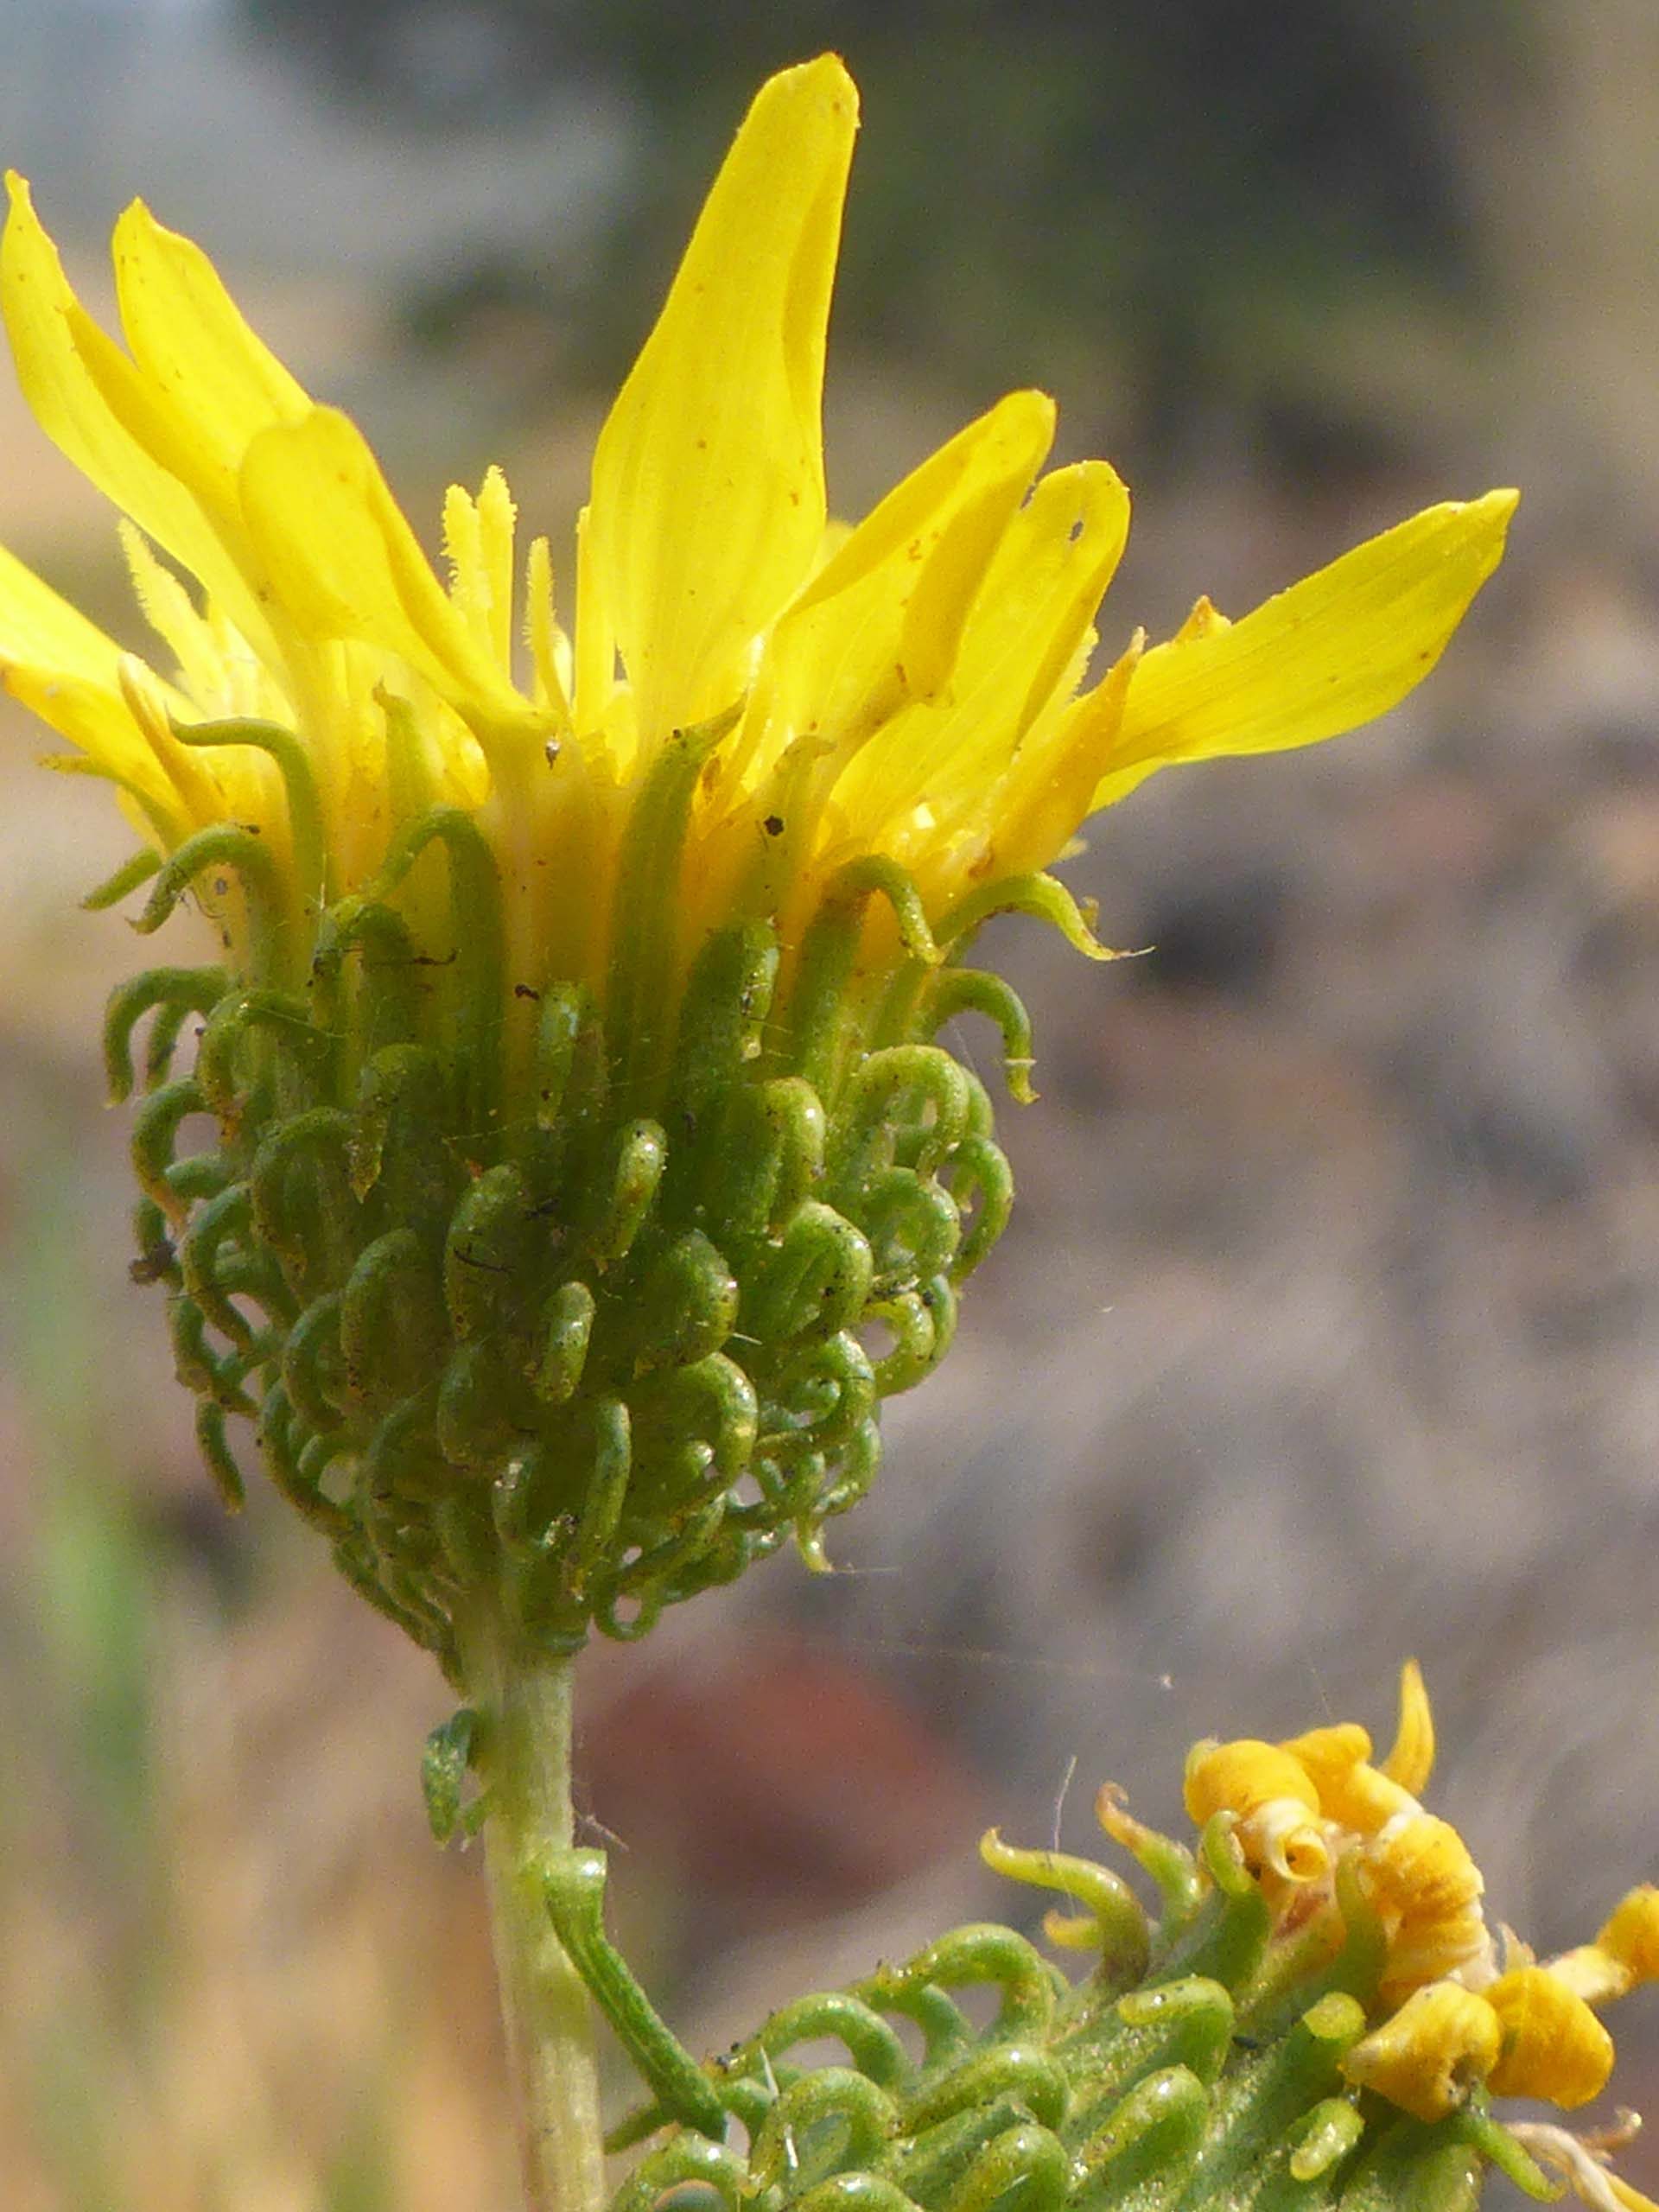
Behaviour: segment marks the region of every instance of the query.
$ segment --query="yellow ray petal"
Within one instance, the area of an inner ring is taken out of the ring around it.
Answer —
[[[193,495],[115,414],[81,347],[115,356],[110,376],[133,379],[132,367],[83,312],[65,277],[57,251],[35,216],[26,181],[9,172],[6,181],[11,205],[0,254],[0,299],[22,387],[38,423],[71,461],[153,538],[194,573],[255,637],[260,630],[240,577]]]
[[[940,775],[982,790],[1001,770],[1058,690],[1074,683],[1080,657],[1092,636],[1091,623],[1126,543],[1129,513],[1128,494],[1115,471],[1104,461],[1087,461],[1046,475],[1007,524],[964,627],[961,653],[950,677],[951,704],[939,712],[929,749]]]
[[[332,409],[315,408],[300,422],[261,430],[250,445],[241,469],[242,506],[253,542],[279,596],[302,629],[375,644],[406,659],[461,711],[505,726],[529,721],[531,711],[492,664],[434,574],[361,434],[346,416]]]
[[[1047,394],[1025,389],[1007,395],[912,472],[847,538],[785,619],[792,624],[824,608],[848,631],[864,615],[861,587],[884,629],[877,645],[867,639],[867,649],[905,661],[905,689],[913,697],[931,697],[950,677],[965,623],[993,558],[1053,440],[1057,411]]]
[[[825,522],[820,409],[827,319],[857,111],[856,91],[837,58],[830,55],[774,76],[757,96],[715,183],[659,318],[601,431],[594,463],[590,546],[648,742],[722,709],[746,687],[751,642],[807,575]]]
[[[0,547],[0,664],[20,662],[56,670],[110,690],[115,689],[122,649],[8,551]]]
[[[988,810],[995,827],[976,873],[982,879],[1043,870],[1060,856],[1089,811],[1101,764],[1115,745],[1129,685],[1144,646],[1144,633],[1137,632],[1128,648],[1096,686],[1032,730],[1006,775]]]
[[[111,778],[140,801],[151,824],[178,822],[181,797],[121,694],[122,649],[3,549],[0,549],[0,687],[84,753],[96,772]],[[185,712],[187,704],[177,693],[160,686],[168,708]]]
[[[960,505],[976,498],[982,484],[1022,480],[1028,486],[1052,443],[1056,423],[1056,404],[1045,392],[1021,389],[1007,395],[938,448],[888,493],[855,529],[845,532],[785,618],[792,624],[829,601],[846,597],[885,572],[880,595],[902,614],[910,593],[899,581],[909,571],[911,584]]]
[[[1093,460],[1053,472],[1038,486],[1027,508],[1016,517],[986,585],[985,604],[1002,615],[1023,581],[1027,643],[1041,648],[1028,662],[1026,696],[1017,715],[1016,737],[1021,737],[1068,677],[1122,558],[1129,528],[1130,500],[1127,488],[1109,463]],[[995,626],[985,620],[982,632],[988,645],[994,645]],[[973,626],[976,642],[981,635],[981,619]]]
[[[604,569],[594,556],[592,508],[585,505],[578,512],[576,525],[576,587],[573,648],[574,681],[573,712],[578,727],[583,733],[599,731],[604,728],[616,683],[616,636],[613,611],[601,595]]]
[[[874,741],[882,746],[911,702],[904,654],[912,602],[938,563],[948,575],[951,591],[928,587],[929,651],[941,664],[953,654],[998,543],[1052,441],[1055,408],[1046,395],[1027,391],[1009,395],[918,467],[842,543],[778,623],[743,725],[722,755],[721,781],[709,793],[711,813],[731,808],[727,822],[769,904],[780,899],[809,855],[852,843],[868,851],[896,804],[889,777],[868,769],[859,753]],[[753,823],[773,816],[788,830],[755,847]]]
[[[776,633],[772,667],[778,738],[809,732],[836,743],[857,744],[914,694],[907,650],[931,690],[948,677],[963,631],[1000,541],[1053,440],[1054,404],[1045,394],[1027,391],[1009,395],[959,433],[904,480],[849,536],[781,620]],[[912,613],[916,599],[924,600],[924,613]]]
[[[1432,669],[1478,589],[1497,566],[1518,494],[1497,490],[1473,502],[1438,505],[1377,537],[1231,624],[1216,623],[1147,652],[1130,688],[1116,758],[1095,794],[1096,807],[1113,803],[1159,766],[1204,758],[1295,747],[1339,734],[1395,706]]]
[[[906,691],[917,702],[933,702],[952,679],[968,621],[1027,486],[1006,477],[979,485],[950,518],[918,577],[904,610],[899,644],[899,666]]]
[[[1433,1715],[1421,1669],[1414,1659],[1404,1663],[1401,1675],[1399,1721],[1395,1741],[1381,1766],[1382,1774],[1413,1796],[1420,1798],[1432,1772],[1435,1753],[1435,1738]]]
[[[0,683],[10,696],[85,754],[95,771],[125,787],[162,816],[177,814],[180,797],[118,692],[59,671],[10,663],[0,668]],[[86,765],[65,760],[64,766]]]
[[[194,243],[160,226],[140,200],[126,208],[114,229],[113,256],[120,319],[135,360],[160,399],[231,480],[256,432],[276,422],[298,420],[312,404],[307,393],[244,321],[208,257]]]
[[[995,517],[998,537],[985,547],[976,572],[959,578],[967,599],[944,621],[950,645],[936,697],[899,716],[868,745],[836,791],[837,805],[862,815],[886,850],[885,823],[925,804],[942,842],[980,821],[995,829],[1000,784],[1035,720],[1060,690],[1075,684],[1096,609],[1123,550],[1128,519],[1128,495],[1109,465],[1096,461],[1052,472],[1015,512],[1009,499]],[[950,550],[948,540],[917,588],[916,600],[922,600],[926,579]],[[906,640],[913,631],[914,601],[905,624]],[[1067,825],[1060,844],[1077,829],[1080,812]]]

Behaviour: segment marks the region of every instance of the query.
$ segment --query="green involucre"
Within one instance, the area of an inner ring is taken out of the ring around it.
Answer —
[[[834,880],[792,962],[764,922],[739,921],[712,934],[679,975],[656,899],[620,904],[612,992],[512,970],[494,858],[469,816],[441,808],[410,827],[375,883],[307,917],[256,839],[234,830],[181,853],[155,876],[140,927],[156,928],[193,883],[244,918],[249,969],[157,968],[115,994],[105,1041],[114,1094],[133,1090],[135,1033],[148,1020],[132,1154],[141,1187],[138,1274],[167,1285],[178,1374],[200,1399],[202,1448],[222,1493],[238,1503],[243,1481],[227,1421],[250,1421],[276,1487],[327,1537],[347,1578],[454,1671],[455,1612],[484,1594],[533,1647],[571,1649],[593,1631],[637,1637],[666,1605],[736,1575],[787,1537],[820,1567],[824,1521],[855,1503],[877,1470],[879,1401],[928,1374],[951,1341],[959,1287],[1006,1223],[1013,1190],[982,1084],[931,1037],[953,1014],[983,1011],[1001,1028],[1013,1086],[1025,1095],[1029,1027],[1007,987],[943,958],[898,871],[862,862]],[[899,934],[884,962],[861,961],[874,910],[887,906]],[[198,1039],[191,1073],[171,1072],[186,1029]]]

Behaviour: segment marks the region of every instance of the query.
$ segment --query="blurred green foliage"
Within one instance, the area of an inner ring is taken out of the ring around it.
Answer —
[[[188,1885],[179,1879],[177,1751],[163,1707],[178,1703],[171,1639],[198,1611],[238,1612],[246,1598],[238,1561],[227,1563],[219,1508],[175,1504],[141,1482],[111,1447],[121,1418],[92,1351],[100,1326],[89,1254],[101,1236],[77,1187],[73,1158],[47,1144],[35,1154],[19,1185],[35,1196],[6,1221],[0,1240],[0,1292],[27,1284],[27,1295],[4,1296],[11,1369],[29,1448],[27,1511],[0,1567],[0,1667],[12,1692],[0,1705],[0,1923],[56,1964],[0,2025],[0,2081],[10,2084],[38,2170],[66,2212],[149,2212],[155,2168],[169,2171],[165,2155],[134,2171],[131,2129],[149,2095],[158,2142],[177,2126],[178,2083],[168,2076],[168,2045],[196,2006],[202,1942]],[[317,2183],[317,2212],[390,2212],[394,2202],[388,2068],[369,2056],[362,2096]]]

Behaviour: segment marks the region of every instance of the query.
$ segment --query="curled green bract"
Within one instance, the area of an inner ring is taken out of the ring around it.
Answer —
[[[570,1651],[593,1633],[635,1639],[671,1605],[734,1577],[787,1540],[822,1568],[826,1521],[857,1503],[877,1471],[880,1401],[922,1380],[950,1343],[959,1289],[1007,1222],[1013,1189],[983,1086],[935,1036],[956,1015],[988,1013],[1001,1034],[1013,1088],[1025,1094],[1030,1029],[1007,987],[963,966],[914,919],[914,890],[892,865],[842,870],[794,949],[753,918],[714,931],[677,975],[652,899],[620,886],[607,993],[512,966],[495,861],[467,816],[438,808],[408,828],[374,883],[310,912],[284,894],[253,839],[190,848],[154,877],[142,922],[155,927],[199,874],[263,917],[246,967],[153,969],[115,994],[105,1052],[114,1095],[142,1090],[134,1128],[142,1275],[167,1286],[178,1374],[200,1400],[203,1453],[226,1500],[242,1497],[237,1423],[250,1424],[274,1485],[323,1535],[352,1584],[456,1672],[455,1619],[483,1598],[531,1649]],[[866,968],[861,951],[872,911],[898,918],[899,947]],[[684,792],[664,784],[662,839],[677,835]]]

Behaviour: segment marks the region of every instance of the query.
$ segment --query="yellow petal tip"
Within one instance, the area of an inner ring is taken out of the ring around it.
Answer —
[[[1515,487],[1500,487],[1491,490],[1471,501],[1449,503],[1453,512],[1459,512],[1483,525],[1491,534],[1495,560],[1502,553],[1508,528],[1520,501],[1520,491]]]
[[[760,98],[809,96],[823,97],[849,113],[855,128],[860,116],[860,98],[857,87],[842,57],[832,50],[777,73],[763,88]]]
[[[112,242],[116,251],[119,251],[124,241],[136,232],[153,234],[162,229],[143,197],[136,196],[128,202],[116,219]]]
[[[1029,425],[1033,433],[1044,432],[1051,443],[1058,424],[1058,403],[1052,395],[1038,388],[1023,388],[1007,395],[994,412],[1012,424]]]

